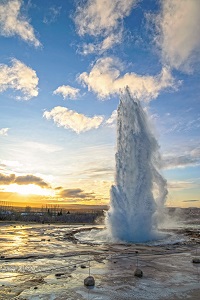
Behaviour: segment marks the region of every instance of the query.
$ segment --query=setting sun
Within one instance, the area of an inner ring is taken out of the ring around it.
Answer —
[[[25,185],[12,184],[6,188],[7,193],[8,192],[17,193],[23,195],[36,195],[47,196],[51,196],[55,193],[52,190],[44,188],[42,188],[39,186],[33,184]]]

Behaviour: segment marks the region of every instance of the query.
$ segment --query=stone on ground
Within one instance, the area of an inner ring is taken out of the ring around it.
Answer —
[[[139,269],[139,268],[136,268],[135,272],[134,270],[134,276],[139,277],[139,278],[143,277],[143,273],[142,270]]]
[[[95,281],[93,276],[89,276],[85,278],[84,281],[84,285],[87,286],[94,286],[95,285]]]

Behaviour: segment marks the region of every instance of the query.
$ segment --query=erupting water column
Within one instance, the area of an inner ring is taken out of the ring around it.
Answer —
[[[167,194],[166,182],[158,172],[155,167],[158,155],[158,145],[156,140],[150,131],[146,115],[138,101],[132,98],[127,88],[125,92],[121,97],[118,109],[117,128],[117,142],[116,165],[116,171],[115,184],[111,189],[111,198],[110,209],[107,216],[107,226],[113,238],[119,240],[130,242],[145,242],[156,238],[158,234],[156,228],[156,215],[159,209],[164,206],[165,199]],[[158,196],[155,200],[152,192],[154,183],[157,185]]]

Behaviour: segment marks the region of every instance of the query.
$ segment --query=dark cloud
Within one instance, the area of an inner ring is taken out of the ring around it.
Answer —
[[[45,182],[44,181],[42,178],[32,175],[26,175],[24,176],[20,176],[16,177],[15,182],[16,183],[20,185],[34,184],[39,186],[43,188],[48,187],[50,186]]]
[[[14,183],[15,179],[15,175],[13,174],[7,175],[3,175],[5,174],[0,173],[0,185],[8,185],[12,183]]]
[[[91,198],[95,198],[94,193],[85,193],[82,189],[76,188],[78,189],[64,189],[59,193],[60,197],[65,198],[77,198],[82,199]]]
[[[23,185],[34,184],[39,186],[42,188],[48,188],[49,186],[42,178],[32,175],[16,176],[15,174],[5,175],[1,173],[0,174],[0,185],[6,185],[13,184],[15,183],[19,185]]]
[[[199,202],[200,200],[184,200],[181,202]]]
[[[60,186],[58,187],[56,187],[55,190],[60,190],[64,188]]]

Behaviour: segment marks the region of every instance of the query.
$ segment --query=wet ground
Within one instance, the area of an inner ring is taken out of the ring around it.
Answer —
[[[63,225],[51,225],[45,224],[41,225],[29,224],[0,224],[0,299],[33,300],[41,299],[46,300],[76,300],[80,299],[113,300],[130,300],[134,299],[143,300],[188,299],[195,300],[200,299],[200,264],[191,263],[193,258],[200,257],[200,246],[199,229],[180,229],[172,230],[170,237],[176,237],[167,240],[167,242],[157,242],[146,244],[136,244],[103,243],[96,237],[102,226],[93,227],[80,225],[75,226]],[[85,288],[83,281],[90,273],[95,279],[95,287],[91,289]],[[137,266],[143,271],[143,278],[134,277],[134,271]],[[93,240],[88,232],[93,234]]]

